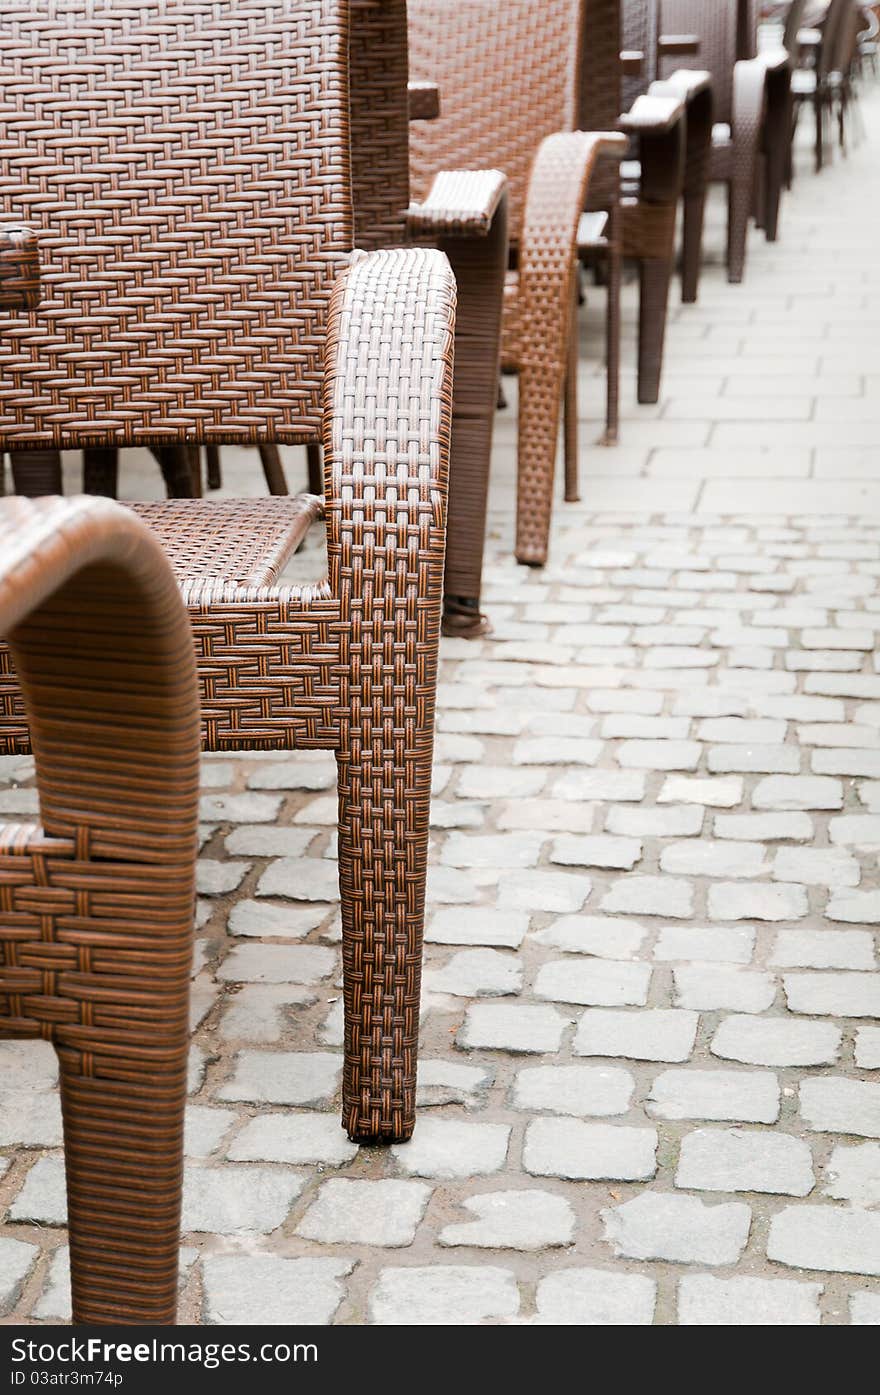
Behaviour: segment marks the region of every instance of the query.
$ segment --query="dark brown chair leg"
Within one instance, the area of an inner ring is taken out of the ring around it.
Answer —
[[[194,483],[192,465],[188,447],[163,447],[153,447],[153,453],[159,463],[166,487],[167,497],[172,498],[194,497]]]
[[[114,449],[96,448],[86,448],[83,453],[83,490],[85,494],[114,498],[118,498],[118,451]]]
[[[323,455],[320,443],[316,442],[309,442],[306,447],[307,457],[307,470],[308,492],[317,495],[322,495],[324,491],[323,468]]]
[[[455,359],[458,366],[454,379],[449,491],[449,518],[446,548],[443,632],[474,637],[486,632],[487,626],[480,605],[491,455],[499,376],[502,309],[508,254],[506,194],[496,209],[487,236],[443,236],[437,243],[449,258],[459,289],[455,336]]]
[[[222,487],[222,476],[220,450],[218,446],[206,446],[206,477],[208,489],[217,490]]]
[[[37,497],[45,495],[61,495],[63,491],[61,453],[52,449],[40,449],[38,450],[14,451],[10,452],[14,492],[28,497]]]
[[[608,446],[617,445],[619,429],[621,307],[620,302],[622,267],[619,222],[619,212],[613,211],[609,234],[609,248],[606,262],[607,270],[605,343],[606,375],[606,420],[602,444]]]
[[[652,404],[658,402],[659,394],[669,291],[672,268],[671,258],[645,258],[640,263],[640,299],[638,377],[638,401],[642,404]]]
[[[563,417],[564,463],[564,497],[566,502],[579,502],[578,417],[579,309],[578,281],[577,277],[572,310],[572,324],[568,345],[568,360],[566,373]]]

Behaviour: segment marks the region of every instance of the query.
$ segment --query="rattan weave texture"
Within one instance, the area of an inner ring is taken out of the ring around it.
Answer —
[[[43,258],[44,298],[40,316],[5,335],[0,402],[0,429],[7,444],[79,445],[308,439],[320,429],[320,352],[332,282],[352,239],[342,194],[347,185],[345,5],[334,0],[238,0],[230,7],[207,0],[143,0],[121,5],[68,4],[65,0],[9,0],[0,30],[0,212],[30,223],[38,232]]]
[[[60,1059],[75,1322],[173,1322],[176,1304],[199,771],[198,699],[190,631],[177,586],[154,538],[128,511],[102,500],[0,500],[0,633],[8,640],[24,695],[36,759],[42,826],[0,826],[0,1036],[50,1040]]]
[[[239,154],[235,190],[226,188],[216,207],[230,206],[283,286],[282,330],[266,362],[266,393],[253,407],[254,428],[269,439],[282,432],[271,406],[284,383],[297,386],[290,402],[290,434],[322,425],[329,574],[323,585],[300,590],[272,586],[268,581],[314,505],[268,502],[264,515],[242,507],[242,559],[226,558],[208,502],[194,507],[177,552],[197,651],[205,744],[216,749],[317,746],[335,751],[339,768],[341,888],[346,1011],[343,1120],[354,1138],[402,1140],[413,1130],[418,1007],[435,688],[444,558],[456,287],[445,255],[419,247],[350,256],[352,213],[347,147],[348,78],[347,5],[337,0],[283,0],[219,10],[199,0],[148,0],[131,8],[109,10],[114,61],[118,26],[133,25],[131,90],[142,80],[142,23],[163,26],[163,61],[151,93],[157,130],[166,130],[162,93],[171,111],[196,108],[217,126],[220,149],[237,118],[236,99],[254,116],[256,135]],[[76,73],[97,70],[108,39],[100,23],[90,28],[91,0],[39,0],[50,37],[62,16],[77,40],[66,53],[57,45],[44,86],[78,92]],[[299,152],[288,173],[299,199],[278,245],[252,219],[287,186],[268,155],[278,112],[292,122]],[[131,193],[115,124],[104,130],[87,102],[89,158],[110,205],[116,183]],[[26,750],[30,736],[7,652],[0,655],[0,747]],[[142,221],[148,214],[157,247],[174,258],[175,209],[166,210],[167,185],[146,178],[140,188]],[[28,342],[41,343],[54,319],[54,243],[47,232],[49,295],[27,324]],[[78,283],[103,267],[101,244],[87,238],[91,211],[83,207]],[[138,231],[122,219],[116,256],[138,276]],[[230,321],[237,326],[262,275],[249,264],[239,286],[243,311],[230,290]],[[194,364],[206,353],[199,326],[182,319],[176,331]],[[80,365],[87,358],[93,322],[80,318],[68,326]],[[253,376],[245,349],[229,366],[231,395]],[[186,413],[174,425],[173,447],[189,449],[197,432]],[[74,188],[80,147],[68,141],[69,167],[58,187]],[[205,108],[196,79],[207,70],[217,100]],[[32,9],[15,17],[33,38],[39,27]],[[66,429],[65,441],[79,439],[84,429],[78,417]],[[206,577],[197,564],[200,547],[217,574]],[[0,424],[0,448],[20,439]],[[162,528],[184,531],[173,508]],[[134,250],[127,259],[121,242],[131,232]],[[21,444],[41,438],[39,420]],[[126,300],[124,277],[115,304]]]

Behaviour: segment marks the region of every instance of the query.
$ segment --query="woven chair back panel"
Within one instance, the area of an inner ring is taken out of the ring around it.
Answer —
[[[442,169],[500,169],[508,177],[512,242],[519,240],[531,162],[541,141],[553,132],[574,129],[577,122],[576,67],[572,57],[578,52],[580,0],[426,0],[409,0],[410,78],[439,82],[441,113],[438,120],[414,123],[410,135],[413,196],[424,197],[435,173]]]
[[[405,216],[409,201],[409,158],[407,0],[351,0],[351,43],[350,48],[352,181],[355,216],[355,241],[358,248],[370,251],[401,244],[405,237]]]
[[[716,122],[729,123],[731,119],[733,70],[737,54],[738,6],[735,0],[663,0],[662,11],[663,32],[667,34],[693,34],[699,38],[699,53],[692,57],[676,55],[667,62],[666,71],[676,68],[689,68],[710,71],[713,81],[714,117]]]
[[[637,97],[644,94],[650,84],[658,75],[656,69],[657,17],[657,0],[623,0],[622,12],[623,48],[629,51],[640,51],[643,55],[642,71],[639,76],[625,77],[623,81],[623,109],[628,111]]]
[[[0,208],[39,230],[44,294],[38,311],[5,327],[0,346],[0,443],[28,445],[134,444],[165,440],[298,440],[315,436],[320,424],[321,349],[332,283],[352,242],[347,116],[347,6],[343,0],[124,0],[8,0],[0,29]]]

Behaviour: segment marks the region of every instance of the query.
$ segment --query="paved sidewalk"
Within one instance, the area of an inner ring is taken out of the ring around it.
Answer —
[[[874,949],[880,917],[880,672],[873,653],[880,620],[880,429],[876,236],[880,101],[873,93],[865,108],[871,139],[816,180],[803,163],[775,248],[752,236],[746,285],[728,288],[717,263],[706,274],[699,305],[673,313],[662,405],[627,409],[617,451],[590,446],[601,398],[593,319],[584,330],[584,502],[557,509],[550,567],[528,572],[510,561],[513,413],[500,416],[487,600],[496,629],[491,640],[445,644],[439,708],[418,1130],[409,1146],[356,1150],[338,1128],[341,1014],[335,885],[333,761],[325,756],[206,758],[181,1314],[184,1321],[293,1323],[880,1324],[880,983]],[[60,1124],[50,1048],[0,1043],[0,1310],[21,1321],[58,1320],[69,1315]],[[0,768],[0,815],[35,809],[26,762]],[[132,480],[157,492],[156,471],[132,462]],[[240,493],[241,460],[227,453],[228,490]],[[709,240],[717,254],[723,230],[714,209]],[[300,565],[320,567],[314,545]]]

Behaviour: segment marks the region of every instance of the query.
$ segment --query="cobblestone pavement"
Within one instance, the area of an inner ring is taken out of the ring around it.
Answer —
[[[754,236],[746,286],[728,288],[717,265],[707,273],[700,306],[674,312],[663,404],[627,411],[618,451],[590,447],[600,387],[588,325],[584,361],[584,503],[557,509],[551,565],[542,573],[517,568],[509,558],[512,414],[501,417],[487,600],[495,627],[491,640],[445,644],[436,750],[419,1123],[411,1145],[357,1150],[338,1128],[341,1016],[334,852],[334,765],[327,756],[206,758],[180,1316],[202,1322],[733,1324],[880,1323],[880,991],[874,948],[880,916],[880,674],[874,651],[880,620],[880,430],[876,237],[878,101],[865,112],[876,138],[817,180],[805,170],[784,210],[783,241],[773,249]],[[0,1044],[1,1304],[15,1320],[63,1319],[68,1313],[60,1121],[49,1047]],[[28,763],[4,763],[0,814],[33,812]],[[229,489],[237,490],[240,461],[229,460]]]

